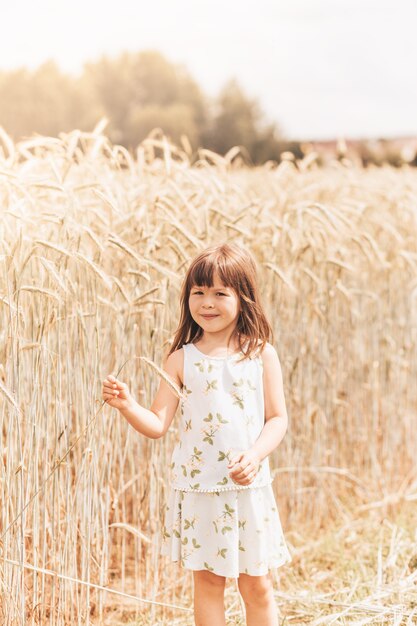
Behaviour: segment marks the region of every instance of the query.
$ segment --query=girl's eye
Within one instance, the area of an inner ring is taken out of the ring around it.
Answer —
[[[197,295],[203,293],[200,291],[195,291],[197,292],[193,292],[193,295]],[[227,295],[221,292],[217,292],[216,295],[219,294],[223,296]]]

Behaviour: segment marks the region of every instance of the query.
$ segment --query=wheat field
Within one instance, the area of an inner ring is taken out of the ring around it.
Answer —
[[[1,457],[0,618],[4,626],[84,624],[192,625],[192,575],[159,556],[161,523],[168,491],[167,470],[177,432],[175,419],[165,439],[148,440],[134,431],[120,415],[101,401],[101,380],[111,372],[127,383],[138,401],[149,408],[159,383],[160,367],[179,318],[179,290],[188,262],[201,249],[217,241],[235,241],[248,247],[256,257],[263,297],[283,371],[289,426],[285,439],[271,457],[276,499],[293,562],[273,572],[281,624],[417,624],[417,171],[409,167],[364,167],[347,157],[320,167],[314,153],[297,162],[289,155],[279,164],[247,167],[236,147],[224,157],[202,149],[194,160],[188,143],[175,147],[157,130],[131,153],[109,141],[100,123],[91,133],[74,131],[54,137],[35,137],[16,143],[0,128],[0,401]],[[228,624],[243,624],[243,611],[235,582],[229,580],[226,597]]]

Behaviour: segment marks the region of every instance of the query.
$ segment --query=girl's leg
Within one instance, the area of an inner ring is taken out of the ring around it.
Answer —
[[[196,626],[226,626],[224,603],[225,577],[219,576],[207,570],[193,571],[194,585],[194,617]]]
[[[278,612],[273,593],[273,586],[271,578],[269,574],[262,576],[252,576],[244,574],[240,574],[238,580],[239,590],[245,603],[246,613],[246,620],[247,626],[278,626]]]

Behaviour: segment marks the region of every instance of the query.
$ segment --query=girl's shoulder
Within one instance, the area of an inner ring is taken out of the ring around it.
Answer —
[[[276,351],[274,347],[271,343],[267,342],[266,342],[262,349],[261,353],[264,358],[264,356],[268,357],[271,353],[277,352]],[[260,344],[258,345],[261,345],[261,341]]]
[[[273,345],[267,342],[263,345],[262,340],[258,340],[257,346],[253,350],[249,358],[249,359],[253,359],[259,362],[260,361],[263,365],[272,357],[273,359],[274,353],[276,356],[276,351]]]
[[[276,373],[281,370],[281,363],[276,349],[271,343],[267,342],[264,347],[261,353],[262,363],[264,372],[271,371]]]
[[[262,356],[262,359],[267,358],[271,354],[276,351],[274,347],[271,343],[267,342],[266,342],[264,346],[262,346],[262,341],[260,340],[259,339],[258,344],[257,353],[256,351],[257,356]]]
[[[260,351],[260,354],[258,353],[261,358],[264,371],[268,367],[273,363],[279,362],[279,359],[277,351],[271,343],[267,342],[264,346]]]

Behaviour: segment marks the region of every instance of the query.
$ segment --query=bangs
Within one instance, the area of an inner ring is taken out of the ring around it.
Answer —
[[[213,280],[215,272],[217,273],[220,280],[224,286],[233,288],[233,286],[236,282],[232,273],[226,264],[222,263],[220,259],[213,259],[213,257],[202,257],[190,270],[188,280],[188,285],[190,289],[194,286],[198,286],[213,287]]]

